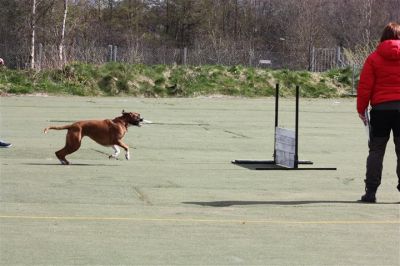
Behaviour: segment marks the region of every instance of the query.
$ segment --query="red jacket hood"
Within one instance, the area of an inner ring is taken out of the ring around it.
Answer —
[[[377,53],[383,57],[388,60],[400,60],[400,40],[387,40],[385,41],[380,43],[377,48]]]

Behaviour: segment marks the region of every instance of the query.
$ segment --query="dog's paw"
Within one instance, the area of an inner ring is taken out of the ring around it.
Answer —
[[[125,156],[126,160],[130,160],[130,154],[128,153],[127,152]]]
[[[117,160],[120,160],[117,156],[113,155],[109,155],[109,160],[113,159]]]
[[[69,165],[70,164],[69,161],[65,160],[59,160],[62,166],[63,165]]]

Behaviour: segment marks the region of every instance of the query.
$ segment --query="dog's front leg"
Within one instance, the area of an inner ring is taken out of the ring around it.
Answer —
[[[110,155],[109,158],[109,159],[113,158],[117,159],[118,155],[120,154],[120,150],[118,146],[117,145],[113,145],[112,147],[114,151],[114,154]]]
[[[130,158],[129,148],[126,144],[119,140],[118,143],[118,145],[122,147],[125,151],[126,152],[125,156],[128,161]]]

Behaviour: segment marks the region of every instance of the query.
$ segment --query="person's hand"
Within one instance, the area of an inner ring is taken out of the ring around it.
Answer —
[[[358,114],[360,119],[361,119],[365,126],[366,124],[367,126],[367,121],[368,123],[366,116],[364,114],[360,113]]]

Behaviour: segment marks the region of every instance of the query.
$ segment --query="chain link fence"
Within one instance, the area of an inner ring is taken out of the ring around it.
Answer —
[[[39,70],[49,68],[59,67],[64,64],[74,62],[80,62],[96,64],[102,64],[110,61],[137,64],[144,64],[148,65],[161,64],[169,65],[173,64],[196,65],[229,65],[227,66],[239,65],[255,67],[265,67],[276,69],[305,70],[315,72],[324,72],[332,69],[349,67],[352,71],[352,90],[355,95],[359,73],[361,69],[361,64],[348,59],[342,48],[338,47],[332,48],[318,48],[314,47],[310,50],[286,51],[275,52],[270,50],[252,49],[239,49],[236,47],[228,47],[216,49],[208,47],[180,48],[173,48],[165,46],[151,47],[147,47],[140,45],[133,47],[120,47],[112,44],[103,47],[94,45],[80,46],[65,46],[64,51],[63,62],[60,62],[58,46],[52,45],[44,45],[40,43],[35,47],[35,68]],[[0,45],[0,56],[5,60],[8,67],[13,68],[28,68],[30,59],[28,55],[29,51],[25,48],[18,49],[14,47],[12,49],[4,45]]]
[[[275,69],[279,69],[284,68],[294,70],[326,71],[327,69],[338,66],[336,63],[327,63],[326,58],[322,64],[320,54],[316,49],[312,55],[309,51],[276,51],[256,49],[239,49],[235,47],[228,47],[215,49],[207,47],[181,48],[181,49],[164,46],[156,47],[147,47],[143,46],[131,47],[122,47],[111,44],[103,47],[90,45],[86,46],[65,46],[64,51],[64,62],[60,62],[58,46],[52,45],[44,45],[39,43],[35,48],[35,68],[40,69],[57,67],[63,64],[73,62],[83,62],[87,63],[100,64],[111,61],[130,63],[151,64],[176,64],[199,65],[239,65],[257,67],[267,67]],[[12,68],[23,68],[27,67],[30,60],[27,48],[16,49],[14,46],[12,49],[4,45],[0,45],[0,57],[6,60],[8,66]]]

